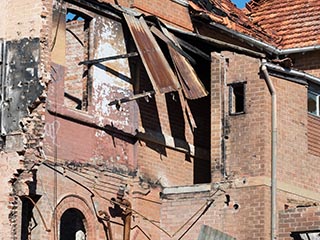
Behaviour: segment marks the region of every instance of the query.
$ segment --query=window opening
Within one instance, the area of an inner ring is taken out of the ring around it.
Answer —
[[[308,92],[308,112],[314,115],[319,116],[320,116],[320,86],[319,86],[315,84],[310,83],[309,85]]]
[[[77,209],[73,208],[66,210],[63,214],[61,218],[60,225],[60,235],[59,239],[62,240],[85,240],[86,238],[86,232],[84,223],[85,219],[84,214],[83,216],[82,212]]]
[[[246,113],[245,112],[245,86],[246,82],[240,82],[242,83],[237,83],[229,84],[229,114],[233,115]]]
[[[90,40],[90,26],[91,18],[87,16],[82,13],[75,10],[68,10],[66,16],[66,69],[64,85],[64,103],[67,107],[75,109],[82,110],[86,111],[88,106],[89,90],[89,71],[90,65],[78,65],[79,62],[89,60]]]
[[[295,240],[319,240],[320,238],[320,230],[316,230],[314,231],[308,231],[296,232],[292,232],[290,236]]]

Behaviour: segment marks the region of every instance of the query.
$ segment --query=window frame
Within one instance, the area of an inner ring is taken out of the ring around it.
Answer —
[[[307,95],[307,108],[308,114],[310,114],[317,117],[320,117],[320,86],[316,85],[318,84],[309,83]],[[316,113],[309,111],[309,97],[311,94],[315,96],[315,100],[316,104],[315,109],[316,107],[315,112]]]
[[[84,39],[83,46],[83,57],[82,61],[89,60],[91,55],[90,51],[92,43],[92,34],[91,34],[93,26],[93,21],[94,17],[87,11],[83,9],[79,9],[75,6],[68,4],[66,7],[66,11],[64,15],[65,23],[65,58],[67,63],[68,50],[67,47],[67,32],[73,35],[74,34],[68,27],[68,22],[77,21],[83,21],[84,27],[83,31],[84,35]],[[92,89],[91,65],[82,65],[82,77],[83,78],[79,79],[82,83],[80,104],[74,108],[70,107],[69,108],[74,110],[78,110],[84,112],[88,112],[90,103],[91,105],[91,94],[92,96],[91,87]],[[76,19],[68,19],[69,14],[79,17]],[[65,92],[64,93],[64,104],[66,104],[65,100],[67,99],[69,94]],[[68,67],[66,62],[66,66],[65,79],[69,72]],[[70,95],[69,100],[73,98],[74,96]],[[82,41],[76,37],[78,36],[73,36],[79,41]],[[66,91],[66,85],[64,85],[64,91]],[[86,76],[83,74],[86,73]],[[66,84],[66,81],[63,82]]]
[[[228,88],[229,88],[228,91],[229,96],[228,97],[228,107],[229,115],[232,116],[241,115],[246,113],[246,87],[247,81],[241,81],[239,82],[235,82],[227,84]],[[241,86],[243,90],[242,95],[242,100],[241,98],[242,104],[241,102],[242,108],[241,106],[241,111],[237,111],[237,104],[239,104],[239,98],[237,101],[239,94],[235,94],[235,91],[233,90]]]

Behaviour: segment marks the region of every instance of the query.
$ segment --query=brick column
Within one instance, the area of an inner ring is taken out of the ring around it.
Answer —
[[[223,164],[222,160],[223,156],[222,145],[223,141],[222,137],[223,133],[223,127],[222,123],[223,119],[224,91],[223,83],[224,75],[224,59],[221,55],[216,53],[212,53],[211,58],[212,58],[211,69],[211,174],[213,182],[220,181],[223,176],[221,173]]]

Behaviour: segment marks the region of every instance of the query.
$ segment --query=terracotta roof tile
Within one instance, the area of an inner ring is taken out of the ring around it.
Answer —
[[[271,32],[266,31],[259,26],[255,24],[246,16],[245,12],[239,9],[229,0],[192,0],[194,1],[189,1],[189,5],[192,9],[191,14],[194,16],[204,16],[210,18],[214,22],[225,26],[230,29],[250,36],[271,44],[277,43],[280,39],[275,35]]]
[[[283,1],[275,0],[251,0],[247,5],[248,16],[252,19],[254,23],[265,31],[272,32],[279,36],[282,40],[278,43],[277,47],[285,49],[291,48],[311,46],[314,45],[320,45],[320,32],[319,28],[320,24],[320,0],[281,0]]]

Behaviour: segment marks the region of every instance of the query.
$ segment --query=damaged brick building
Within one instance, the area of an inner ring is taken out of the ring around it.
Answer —
[[[2,187],[0,192],[1,198],[0,239],[106,239],[110,240],[225,239],[318,239],[320,232],[320,176],[320,39],[319,24],[320,2],[316,0],[251,0],[242,11],[228,0],[99,0],[9,0],[1,1],[3,17],[0,22],[1,136],[0,170]]]

